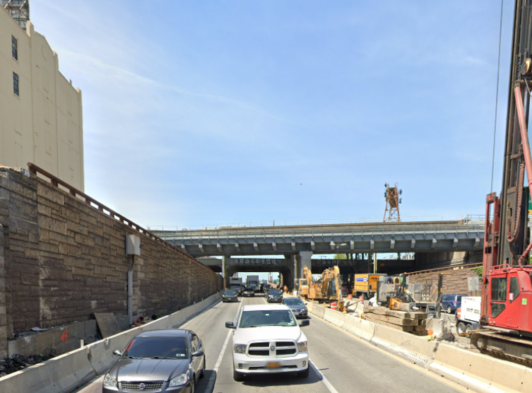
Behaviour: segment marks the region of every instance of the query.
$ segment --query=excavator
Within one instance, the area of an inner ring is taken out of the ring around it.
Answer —
[[[342,311],[344,304],[341,289],[340,276],[339,278],[340,272],[338,266],[334,266],[333,268],[324,269],[320,278],[314,282],[313,281],[311,271],[304,266],[303,273],[306,279],[300,279],[300,296],[305,293],[305,289],[302,288],[301,281],[306,280],[308,284],[308,288],[306,291],[307,295],[306,295],[309,300],[337,300],[338,310]]]
[[[483,259],[483,268],[480,322],[481,328],[472,333],[471,341],[481,352],[532,367],[532,268],[530,261],[532,216],[529,211],[530,191],[532,184],[532,161],[527,130],[530,107],[530,99],[532,84],[532,0],[515,0],[515,7],[509,95],[506,128],[502,192],[499,197],[494,193],[488,194],[486,200],[486,214]],[[525,173],[528,185],[524,187]]]
[[[300,297],[304,298],[308,298],[309,296],[309,287],[313,284],[313,280],[311,271],[307,266],[303,266],[303,278],[300,278],[299,281],[298,293]]]

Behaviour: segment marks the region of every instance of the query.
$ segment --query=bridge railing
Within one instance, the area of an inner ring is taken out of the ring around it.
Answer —
[[[327,219],[279,220],[254,222],[247,222],[232,224],[220,224],[212,226],[190,227],[183,227],[167,225],[151,225],[147,228],[153,231],[194,231],[217,230],[266,227],[287,227],[298,226],[321,225],[361,224],[384,224],[381,218],[371,218]],[[485,215],[481,214],[460,214],[456,215],[447,215],[407,216],[402,216],[402,222],[420,222],[443,221],[461,221],[465,223],[481,221],[482,223],[485,219]]]
[[[396,236],[398,235],[425,234],[474,233],[484,232],[484,224],[479,222],[473,222],[466,224],[420,224],[398,225],[388,226],[378,222],[374,228],[367,226],[358,228],[354,227],[348,228],[344,227],[332,228],[307,228],[303,227],[286,229],[269,227],[257,228],[242,228],[237,231],[230,229],[226,229],[198,231],[169,231],[165,233],[158,232],[158,235],[166,240],[183,243],[189,241],[197,242],[206,241],[216,241],[220,239],[228,240],[228,239],[244,241],[247,239],[251,240],[255,238],[281,238],[288,239],[305,237],[320,241],[320,238],[327,237],[344,237],[348,242],[350,238],[362,235],[375,236],[392,234]]]

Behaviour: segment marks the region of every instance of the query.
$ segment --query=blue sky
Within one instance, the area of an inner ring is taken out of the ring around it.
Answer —
[[[485,198],[490,189],[500,10],[500,0],[396,1],[220,0],[211,1],[31,0],[31,18],[38,32],[46,36],[59,58],[61,72],[83,91],[86,193],[142,226],[192,228],[231,224],[289,222],[326,219],[348,221],[364,218],[382,220],[384,209],[384,183],[398,183],[403,192],[401,215],[405,218],[483,214]],[[513,2],[507,0],[504,5],[503,39],[494,190],[500,191],[509,71]]]

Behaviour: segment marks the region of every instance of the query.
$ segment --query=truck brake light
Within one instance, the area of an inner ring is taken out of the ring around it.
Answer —
[[[461,308],[458,308],[457,311],[457,318],[460,319],[461,319]]]

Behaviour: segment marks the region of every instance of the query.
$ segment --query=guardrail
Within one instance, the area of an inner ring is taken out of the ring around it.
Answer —
[[[144,235],[162,245],[182,255],[192,259],[210,272],[212,272],[212,270],[182,250],[130,220],[101,203],[79,190],[43,169],[28,161],[29,172],[36,176],[39,174],[41,179],[45,178],[48,179],[53,186],[62,191],[67,192],[81,202],[84,202],[91,207],[128,226],[139,233]]]
[[[427,232],[433,233],[466,232],[464,233],[477,232],[484,232],[484,224],[465,224],[457,225],[454,221],[447,224],[421,225],[417,223],[390,226],[382,223],[376,223],[373,228],[363,227],[359,228],[355,227],[349,228],[341,227],[333,229],[309,228],[294,228],[291,230],[284,230],[275,228],[244,228],[236,230],[226,229],[199,231],[180,231],[160,233],[166,240],[173,241],[185,241],[191,239],[197,240],[208,239],[216,240],[221,238],[228,239],[237,239],[257,237],[284,237],[290,234],[292,237],[305,236],[317,237],[324,236],[343,236],[350,237],[358,234],[371,235],[400,234],[404,235],[416,233],[417,234],[423,234]]]

